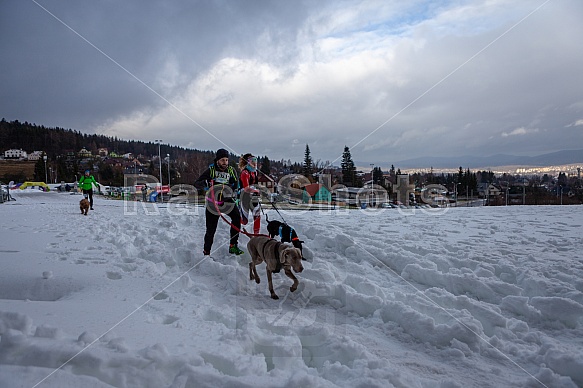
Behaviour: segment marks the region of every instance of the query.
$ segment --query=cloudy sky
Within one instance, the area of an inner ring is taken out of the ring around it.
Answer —
[[[583,0],[447,0],[295,1],[221,0],[217,1],[1,0],[0,5],[0,116],[8,119],[145,141],[161,140],[177,146],[214,150],[222,146],[236,153],[250,152],[276,159],[302,160],[307,143],[315,160],[338,163],[345,145],[350,147],[354,160],[383,166],[413,157],[460,155],[486,156],[495,154],[534,155],[565,149],[583,148]]]

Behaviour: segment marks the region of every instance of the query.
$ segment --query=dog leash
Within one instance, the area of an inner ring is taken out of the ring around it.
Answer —
[[[270,202],[275,211],[276,211],[282,220],[284,224],[288,225],[284,218],[279,211],[275,205],[275,203],[274,202]]]

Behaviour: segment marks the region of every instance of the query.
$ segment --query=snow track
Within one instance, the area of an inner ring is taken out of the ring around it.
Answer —
[[[9,225],[0,246],[3,268],[0,279],[0,386],[94,386],[139,387],[250,386],[301,386],[514,387],[571,387],[583,385],[583,329],[583,238],[580,234],[583,207],[458,208],[440,212],[386,210],[375,214],[356,211],[282,213],[305,242],[305,269],[298,277],[301,283],[295,294],[289,291],[291,281],[282,274],[274,274],[274,286],[281,300],[270,300],[264,266],[258,267],[261,284],[249,281],[247,254],[237,257],[228,254],[228,225],[220,223],[211,259],[202,259],[204,213],[201,208],[171,205],[163,209],[124,206],[122,202],[96,200],[96,211],[83,218],[75,209],[76,195],[19,195],[18,201],[2,206]],[[239,245],[245,250],[248,237],[241,236]]]

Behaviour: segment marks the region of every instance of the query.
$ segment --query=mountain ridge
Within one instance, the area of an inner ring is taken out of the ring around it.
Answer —
[[[576,150],[564,150],[533,156],[521,156],[502,154],[498,154],[482,157],[469,155],[449,157],[433,157],[433,156],[414,158],[399,161],[394,164],[396,168],[404,169],[419,168],[465,168],[484,168],[515,165],[516,166],[543,166],[562,165],[579,163],[583,163],[583,148]]]

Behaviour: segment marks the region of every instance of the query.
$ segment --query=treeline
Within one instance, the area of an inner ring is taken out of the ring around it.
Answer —
[[[9,149],[21,149],[27,152],[40,151],[45,152],[47,157],[47,166],[41,159],[35,164],[34,177],[25,176],[21,173],[11,174],[4,174],[0,179],[19,181],[26,179],[44,180],[53,170],[58,180],[71,181],[85,168],[98,167],[98,177],[103,179],[103,184],[123,185],[124,166],[108,164],[105,160],[91,159],[85,159],[77,156],[78,152],[84,148],[97,156],[99,148],[106,148],[109,153],[114,152],[119,155],[130,153],[146,165],[142,172],[158,176],[158,164],[153,163],[152,156],[157,156],[159,152],[158,144],[151,142],[124,140],[114,137],[92,134],[85,134],[75,130],[56,127],[52,128],[26,122],[22,123],[17,120],[9,122],[3,118],[0,122],[0,152]],[[168,153],[171,161],[170,171],[173,183],[192,183],[212,160],[214,153],[210,151],[183,148],[166,144],[161,144],[161,155],[164,160]],[[73,159],[68,155],[74,155]]]
[[[37,151],[45,151],[49,159],[54,159],[58,156],[67,154],[69,152],[79,152],[83,147],[95,155],[100,148],[107,148],[109,152],[120,154],[132,153],[134,155],[145,155],[149,156],[158,154],[158,145],[152,142],[146,142],[129,140],[122,140],[114,137],[92,134],[85,134],[75,130],[56,127],[51,128],[26,122],[22,123],[17,120],[9,122],[3,118],[0,122],[0,150],[11,149],[22,149],[28,152]],[[174,159],[182,159],[194,154],[210,155],[211,151],[194,150],[163,144],[164,154],[170,153]]]

